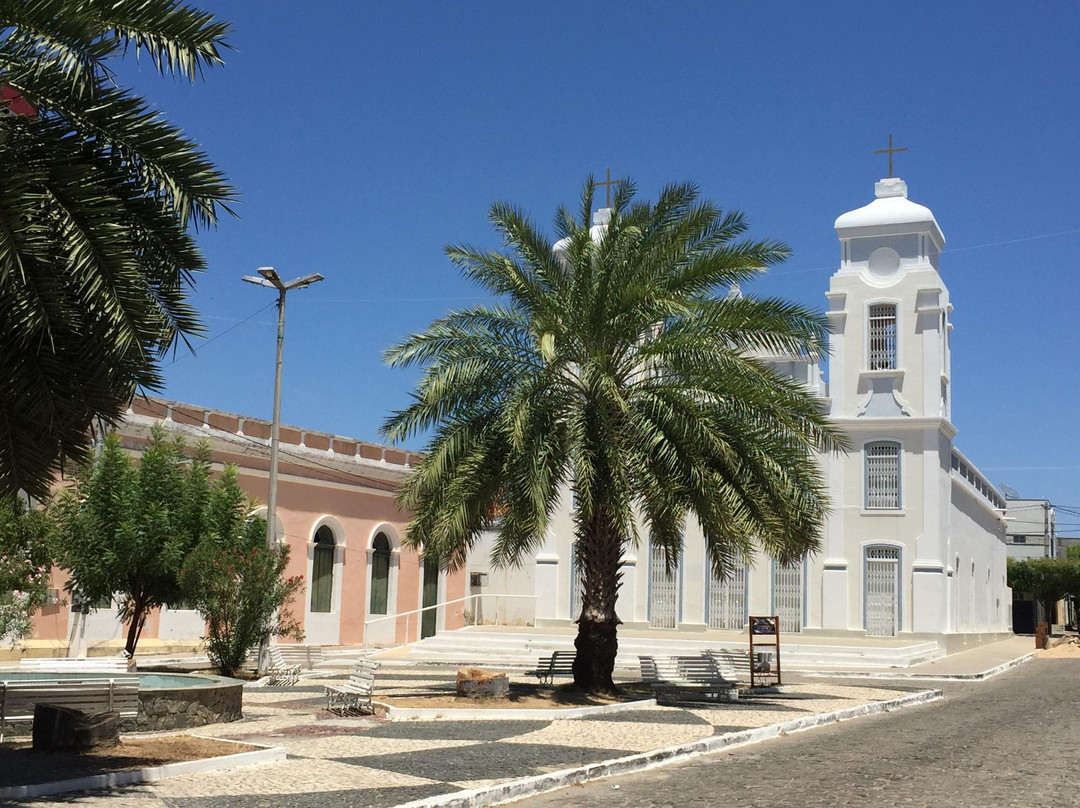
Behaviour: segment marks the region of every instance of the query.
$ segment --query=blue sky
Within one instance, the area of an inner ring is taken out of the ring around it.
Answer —
[[[753,236],[781,238],[792,246],[793,258],[745,291],[788,297],[820,308],[839,254],[832,223],[838,214],[871,201],[874,181],[886,174],[884,158],[873,154],[891,134],[910,150],[895,159],[914,200],[932,207],[948,241],[941,268],[954,304],[953,397],[958,446],[993,480],[1062,504],[1080,504],[1080,436],[1076,424],[1080,228],[1077,87],[1080,8],[1073,4],[961,3],[504,3],[200,2],[232,22],[234,53],[200,85],[156,79],[146,67],[124,73],[204,147],[244,194],[239,215],[199,238],[210,265],[194,297],[215,340],[167,367],[165,396],[266,418],[271,414],[274,294],[239,281],[261,265],[273,265],[285,279],[318,270],[327,281],[289,296],[283,408],[285,422],[374,441],[388,411],[404,405],[414,375],[382,366],[383,348],[448,310],[480,298],[441,255],[449,241],[498,247],[485,215],[493,200],[513,201],[546,227],[560,202],[574,203],[588,173],[630,175],[648,197],[668,181],[694,181],[715,203],[746,212]]]

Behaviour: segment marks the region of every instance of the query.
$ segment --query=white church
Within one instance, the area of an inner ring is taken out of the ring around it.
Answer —
[[[822,456],[831,503],[820,552],[788,567],[758,555],[729,581],[712,579],[701,530],[690,520],[678,569],[668,573],[661,552],[653,553],[644,535],[624,558],[617,612],[625,628],[697,632],[744,629],[749,615],[777,614],[784,632],[853,639],[886,637],[937,642],[948,652],[967,645],[1000,639],[1010,631],[1011,590],[1006,586],[1005,499],[952,443],[957,430],[951,422],[950,299],[938,266],[945,239],[931,210],[908,199],[905,181],[891,177],[877,182],[873,202],[839,216],[834,225],[840,242],[840,266],[831,278],[827,312],[833,330],[827,384],[816,358],[771,357],[766,361],[808,385],[826,404],[833,420],[848,434],[852,448],[848,454]],[[572,627],[580,608],[579,580],[575,568],[571,496],[567,495],[531,568],[489,571],[481,547],[468,568],[488,574],[474,577],[470,593],[535,593],[535,625]]]

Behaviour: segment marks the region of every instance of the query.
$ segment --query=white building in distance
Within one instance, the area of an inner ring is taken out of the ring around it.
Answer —
[[[907,199],[907,185],[897,177],[877,182],[874,201],[835,220],[842,256],[826,295],[832,331],[828,385],[815,358],[779,357],[766,360],[809,386],[827,405],[832,418],[849,436],[852,448],[846,455],[822,456],[832,508],[823,532],[822,552],[786,567],[760,554],[728,581],[712,579],[701,529],[690,519],[678,570],[668,573],[661,552],[653,552],[645,535],[624,555],[617,612],[625,627],[692,632],[743,629],[749,615],[778,614],[783,632],[851,638],[891,637],[938,641],[948,650],[999,638],[1011,629],[1011,593],[1006,584],[1005,499],[952,443],[956,432],[951,420],[950,299],[938,267],[945,240],[931,210]],[[469,592],[536,593],[535,624],[571,627],[580,610],[579,580],[575,570],[572,498],[567,491],[531,569],[493,571]],[[487,572],[486,547],[479,546],[468,569]],[[524,602],[503,619],[527,621]]]

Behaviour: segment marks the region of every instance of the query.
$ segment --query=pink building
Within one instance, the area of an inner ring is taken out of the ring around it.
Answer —
[[[457,602],[419,613],[420,608],[454,601],[465,596],[465,572],[447,573],[421,561],[417,553],[401,544],[410,515],[399,510],[393,497],[410,470],[410,452],[324,433],[283,426],[280,432],[277,519],[278,537],[291,546],[289,575],[304,575],[303,597],[293,604],[293,614],[302,621],[306,643],[314,645],[355,645],[367,642],[373,645],[397,644],[463,625],[464,603]],[[138,453],[156,423],[192,443],[204,438],[211,443],[216,469],[229,462],[238,465],[240,486],[262,503],[268,496],[270,422],[155,398],[136,398],[120,431],[126,448]],[[35,619],[35,629],[23,652],[35,655],[113,654],[123,647],[125,630],[115,615],[115,604],[98,604],[86,614],[64,602],[43,607]],[[165,607],[148,619],[138,646],[142,654],[196,648],[205,628],[197,612]],[[63,602],[64,571],[56,570],[52,580]]]

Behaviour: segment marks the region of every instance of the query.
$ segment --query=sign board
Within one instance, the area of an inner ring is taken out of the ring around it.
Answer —
[[[750,681],[751,687],[781,684],[780,648],[779,617],[774,615],[771,616],[750,616],[748,620],[750,665],[751,669]]]

